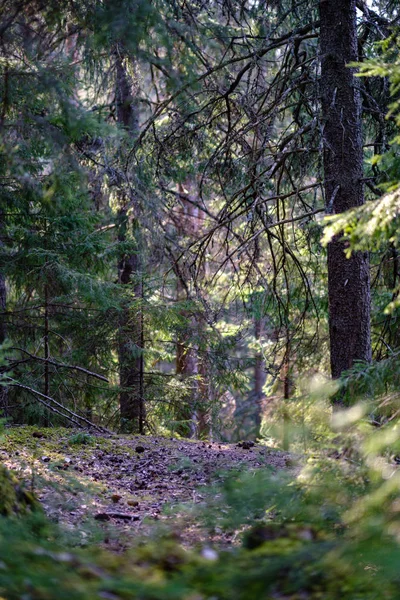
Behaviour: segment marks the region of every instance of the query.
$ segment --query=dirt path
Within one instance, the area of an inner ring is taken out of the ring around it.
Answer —
[[[190,441],[146,436],[114,436],[110,438],[85,436],[67,429],[43,429],[20,427],[10,430],[0,446],[0,458],[8,467],[18,471],[33,488],[51,519],[58,522],[84,544],[94,537],[118,549],[130,544],[129,538],[140,531],[144,533],[156,521],[165,521],[174,526],[184,543],[192,544],[202,539],[202,534],[195,522],[186,518],[180,521],[182,503],[193,505],[203,503],[204,493],[211,484],[233,469],[256,469],[268,466],[278,469],[285,468],[290,458],[288,454],[256,444],[235,445],[215,442]],[[229,537],[216,534],[220,543],[231,543]],[[174,515],[165,511],[166,505],[173,509]]]

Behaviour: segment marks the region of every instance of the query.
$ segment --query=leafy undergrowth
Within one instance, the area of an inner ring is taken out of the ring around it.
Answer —
[[[0,521],[0,554],[2,558],[0,573],[0,594],[8,600],[89,600],[98,599],[117,600],[121,599],[154,600],[239,600],[280,599],[284,600],[326,599],[333,600],[340,597],[348,600],[382,598],[397,598],[395,586],[385,585],[378,596],[379,580],[375,571],[367,571],[364,565],[354,571],[350,562],[351,548],[347,548],[350,556],[341,556],[335,542],[322,536],[313,538],[307,529],[277,532],[256,549],[240,548],[213,554],[200,553],[183,549],[173,538],[167,536],[149,539],[146,543],[120,555],[86,550],[65,551],[57,542],[50,528],[36,520],[15,523]]]
[[[256,445],[250,448],[170,439],[127,437],[99,438],[72,433],[68,430],[37,430],[25,428],[13,429],[2,444],[2,461],[21,470],[29,487],[41,497],[50,521],[41,510],[18,517],[0,517],[0,597],[9,600],[121,600],[348,600],[395,600],[400,598],[398,567],[400,556],[400,473],[388,447],[399,442],[398,425],[391,424],[386,431],[376,432],[362,419],[360,425],[348,426],[346,432],[336,437],[345,450],[333,453],[331,449],[310,453],[302,468],[293,470],[291,456]],[[169,513],[160,509],[168,503]]]

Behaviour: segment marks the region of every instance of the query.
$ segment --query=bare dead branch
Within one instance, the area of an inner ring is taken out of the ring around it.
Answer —
[[[6,380],[12,382],[7,384],[10,387],[14,387],[25,390],[34,396],[39,401],[44,404],[53,412],[62,416],[68,420],[74,422],[79,427],[83,428],[85,426],[96,430],[102,433],[112,434],[111,432],[105,428],[97,425],[84,417],[80,416],[64,406],[53,398],[42,393],[28,386],[22,384],[7,375]],[[54,407],[56,406],[67,413],[65,416],[61,411]],[[54,406],[42,400],[44,399],[54,404]],[[85,425],[81,424],[85,422]]]
[[[69,365],[64,363],[60,363],[51,359],[42,358],[32,354],[24,349],[16,347],[13,347],[9,350],[15,350],[23,353],[29,356],[33,360],[50,364],[60,368],[64,368],[73,370],[81,372],[91,377],[93,377],[108,383],[109,381],[105,376],[101,375],[79,366],[73,365]]]

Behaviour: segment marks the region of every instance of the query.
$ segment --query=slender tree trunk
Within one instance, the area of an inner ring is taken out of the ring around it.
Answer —
[[[50,396],[50,380],[49,365],[48,361],[50,357],[49,336],[49,293],[48,284],[46,281],[44,289],[44,356],[45,360],[44,367],[44,393],[46,396]],[[45,414],[44,421],[45,426],[48,427],[50,423],[49,422],[49,415],[46,410]]]
[[[48,285],[46,282],[45,287],[45,303],[44,326],[44,357],[46,361],[44,364],[44,395],[49,396],[50,389],[49,374],[49,366],[48,359],[50,358],[49,343],[49,308],[48,304],[49,302]]]
[[[363,161],[361,119],[361,100],[353,70],[346,65],[357,59],[356,0],[320,0],[321,87],[324,157],[325,196],[327,212],[337,214],[364,203],[362,178],[363,174]],[[367,253],[355,252],[349,260],[344,255],[345,246],[338,237],[328,245],[328,277],[329,323],[332,377],[337,378],[357,360],[371,361],[370,316],[370,291],[369,262]]]
[[[197,437],[199,438],[206,437],[210,439],[213,439],[212,426],[212,410],[211,406],[213,403],[213,390],[211,389],[210,366],[207,362],[206,354],[207,350],[204,350],[202,358],[199,352],[198,355],[198,369],[200,377],[198,385],[198,406],[196,414],[197,422]],[[199,337],[204,337],[204,321],[202,320],[197,322],[198,328],[198,333]]]
[[[255,358],[254,373],[254,385],[255,393],[257,398],[261,398],[262,394],[262,390],[265,382],[265,376],[263,365],[263,358],[261,352],[257,351]],[[261,339],[262,331],[262,321],[261,317],[255,317],[254,322],[255,338],[258,343]]]
[[[264,365],[264,360],[261,351],[257,351],[255,358],[254,369],[254,391],[256,407],[255,417],[256,425],[256,434],[258,435],[260,430],[262,417],[262,401],[264,396],[263,391],[263,387],[265,383],[266,377]],[[261,340],[263,332],[263,317],[259,315],[254,317],[254,327],[255,339],[258,344]]]
[[[0,271],[0,309],[1,313],[0,320],[0,345],[3,344],[6,338],[6,315],[5,315],[7,303],[7,297],[6,282],[4,274]],[[0,412],[1,416],[8,417],[8,389],[4,386],[0,386]],[[3,235],[4,223],[3,221],[4,217],[2,213],[0,213],[0,246],[3,246]]]
[[[6,322],[5,315],[7,299],[6,285],[6,281],[3,273],[0,273],[0,310],[2,314],[0,320],[0,344],[3,344],[6,338]]]
[[[199,354],[196,338],[200,339],[204,321],[195,314],[190,314],[186,311],[182,314],[188,321],[188,327],[177,340],[177,348],[176,371],[179,375],[192,378],[190,392],[187,401],[178,414],[178,420],[190,421],[177,429],[180,434],[199,437],[209,433],[208,413],[205,408],[208,398],[204,396],[207,392],[206,373]],[[180,208],[175,218],[175,223],[179,237],[188,237],[192,241],[198,237],[203,221],[203,216],[200,209],[192,203],[198,200],[196,193],[196,182],[187,181],[185,185],[186,189],[180,184]],[[176,264],[177,277],[177,300],[190,299],[190,291],[187,286],[190,285],[190,275],[184,265],[181,270]],[[201,378],[196,381],[196,376]]]
[[[176,373],[184,379],[193,378],[198,374],[198,367],[197,354],[193,339],[195,333],[196,323],[194,318],[185,312],[182,316],[188,320],[187,328],[180,335],[177,341],[176,366]],[[194,437],[196,432],[196,419],[195,408],[198,398],[198,382],[193,379],[190,382],[190,389],[188,394],[179,406],[177,413],[177,420],[181,422],[177,428],[177,432],[181,435],[187,437]],[[177,294],[178,301],[185,298],[182,284],[178,279]]]
[[[144,378],[143,359],[143,346],[144,342],[143,327],[143,310],[142,301],[143,297],[141,243],[139,219],[139,208],[136,198],[131,198],[122,193],[120,198],[118,239],[123,244],[127,239],[129,226],[136,246],[134,253],[122,255],[118,265],[118,282],[130,288],[131,298],[127,299],[120,315],[118,334],[118,349],[120,384],[121,388],[120,397],[120,413],[122,428],[137,433],[143,433],[145,416],[143,376]],[[119,48],[115,51],[116,63],[116,109],[118,122],[135,137],[138,131],[138,112],[137,103],[133,93],[133,86],[124,64],[124,58]],[[128,214],[128,208],[133,209],[133,217]],[[133,300],[134,309],[131,305]]]
[[[288,327],[286,330],[286,345],[282,368],[282,376],[284,396],[283,423],[283,441],[282,445],[284,450],[288,452],[290,445],[290,415],[288,403],[287,401],[290,399],[292,391],[292,383],[290,373],[290,358],[291,346]]]

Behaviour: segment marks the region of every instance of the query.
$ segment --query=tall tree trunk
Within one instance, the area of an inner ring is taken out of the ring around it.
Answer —
[[[5,320],[6,322],[5,315],[7,298],[6,285],[6,281],[3,273],[0,273],[0,309],[1,313],[0,324],[0,344],[3,344],[6,338],[6,325]]]
[[[198,400],[198,382],[194,378],[198,373],[198,366],[197,353],[193,338],[196,332],[196,319],[185,311],[182,316],[188,320],[187,326],[184,331],[180,334],[177,341],[176,356],[176,374],[185,379],[191,378],[189,391],[183,402],[179,405],[177,413],[177,419],[179,423],[176,431],[181,435],[187,437],[195,437],[196,431],[196,404]],[[178,301],[185,298],[182,284],[178,279],[177,294]]]
[[[179,434],[193,437],[198,437],[209,434],[209,427],[207,411],[205,407],[208,399],[204,397],[208,388],[206,380],[207,376],[198,351],[198,345],[195,338],[200,338],[204,323],[200,316],[184,311],[182,316],[188,320],[187,328],[179,337],[177,341],[176,373],[187,378],[192,378],[190,385],[190,390],[187,400],[178,414],[178,420],[189,421],[178,428]],[[178,235],[182,237],[188,237],[193,242],[199,235],[203,222],[203,215],[200,209],[194,203],[200,204],[196,192],[196,181],[187,181],[184,187],[179,184],[180,200],[180,206],[174,219]],[[184,263],[181,269],[179,265],[175,265],[177,277],[177,300],[190,299],[190,274]]]
[[[127,300],[120,314],[118,334],[118,350],[120,383],[121,389],[119,398],[121,423],[123,429],[138,433],[143,433],[145,415],[143,381],[143,319],[141,302],[142,288],[140,277],[140,271],[141,267],[139,253],[124,257],[119,264],[119,282],[124,285],[130,286],[132,291],[132,299],[139,302],[132,310],[131,300]],[[136,279],[135,283],[131,282],[134,273]]]
[[[46,281],[45,288],[45,303],[44,310],[45,308],[44,321],[44,358],[46,362],[44,364],[44,394],[49,397],[50,393],[49,365],[48,361],[50,357],[49,342],[49,301],[48,284]]]
[[[7,306],[7,295],[6,280],[3,274],[4,273],[0,273],[0,309],[1,313],[0,322],[0,345],[5,341],[7,332],[6,327],[6,316],[5,314]],[[8,389],[4,386],[0,386],[0,416],[5,417],[9,417],[8,402]]]
[[[131,298],[127,300],[120,314],[118,334],[118,350],[120,383],[121,389],[119,401],[120,405],[120,415],[122,428],[136,433],[143,433],[145,414],[143,377],[144,379],[143,358],[143,315],[142,298],[143,294],[142,275],[142,265],[139,218],[139,209],[136,198],[131,198],[122,193],[120,199],[120,207],[118,213],[118,241],[124,243],[127,239],[128,227],[131,227],[131,232],[136,246],[135,252],[123,255],[118,263],[118,282],[125,286],[129,286]],[[117,120],[133,137],[137,135],[138,127],[138,114],[137,103],[133,93],[133,86],[125,67],[124,58],[119,48],[115,51],[116,61],[116,102]],[[133,219],[128,213],[128,208],[133,208]],[[131,305],[131,299],[134,303],[134,310]]]
[[[255,415],[256,435],[259,435],[262,419],[262,403],[264,396],[263,389],[266,379],[264,360],[261,350],[257,350],[255,357],[254,368],[254,397],[256,406],[255,409]],[[260,315],[254,315],[254,331],[256,343],[260,343],[262,338],[264,321],[263,317]]]
[[[45,361],[44,366],[44,393],[46,396],[50,396],[50,382],[49,363],[48,361],[50,357],[49,334],[50,333],[49,326],[49,288],[47,280],[44,289],[44,357]],[[44,419],[44,424],[47,428],[50,424],[49,417],[49,413],[45,410]],[[48,276],[46,272],[46,277]]]
[[[320,28],[322,120],[323,126],[325,197],[327,212],[337,214],[364,203],[363,188],[363,160],[361,118],[361,101],[353,70],[346,65],[357,58],[356,0],[320,0]],[[349,260],[345,257],[343,244],[338,236],[328,246],[328,277],[329,323],[332,377],[337,378],[357,360],[371,361],[370,316],[370,291],[369,262],[367,253],[354,253]]]
[[[291,347],[288,327],[286,329],[286,345],[282,368],[282,376],[284,396],[283,421],[283,440],[282,444],[283,450],[288,451],[290,446],[290,415],[288,403],[287,401],[290,399],[292,388],[290,373],[290,355]]]
[[[0,271],[0,313],[1,311],[0,320],[0,345],[3,344],[6,338],[6,311],[7,297],[6,282],[4,274]],[[4,417],[8,417],[8,389],[4,386],[0,386],[0,415]],[[4,223],[3,221],[4,217],[2,213],[0,213],[0,246],[4,245],[2,240],[3,236]]]

